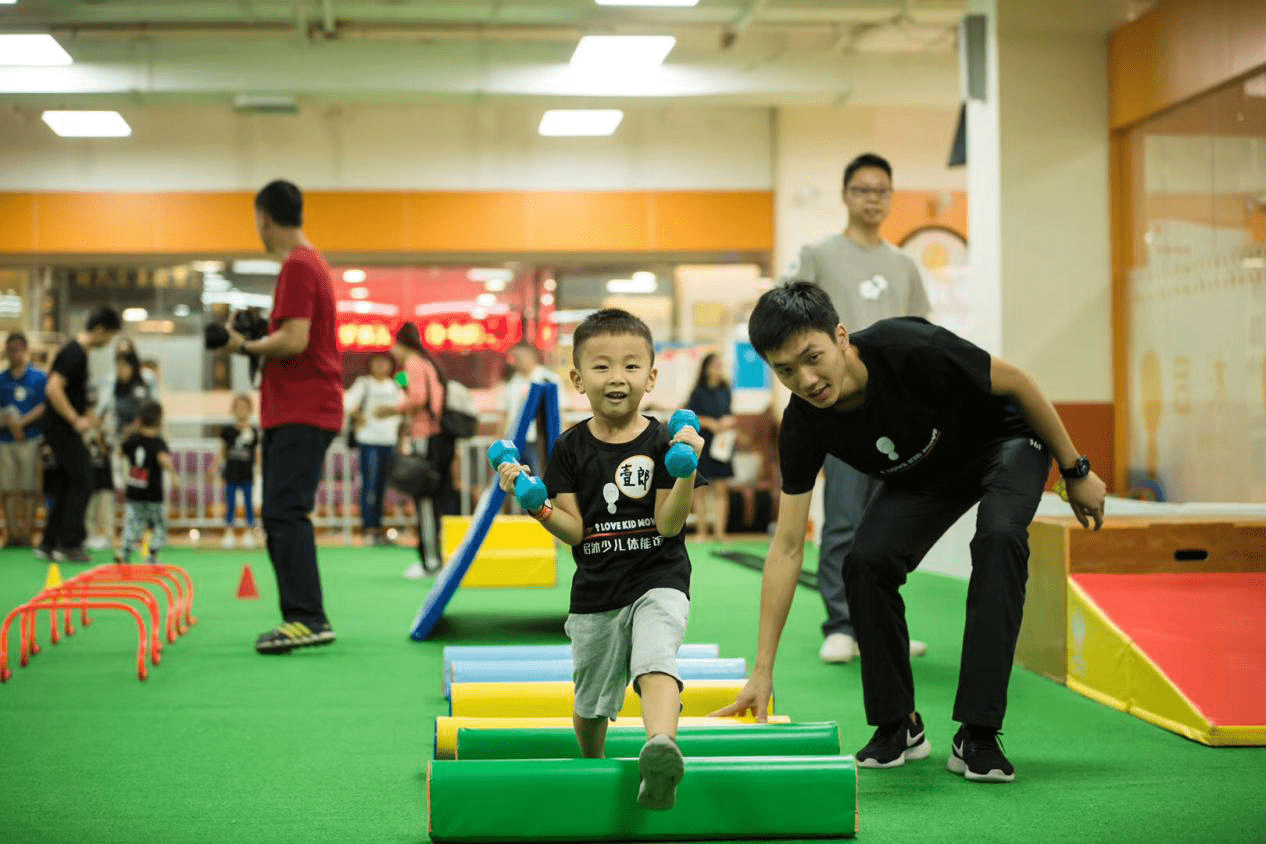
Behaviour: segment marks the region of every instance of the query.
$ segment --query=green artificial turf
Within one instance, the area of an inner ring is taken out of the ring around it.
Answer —
[[[278,622],[272,571],[263,552],[216,552],[177,548],[166,552],[166,561],[186,568],[196,583],[198,626],[171,646],[145,683],[135,679],[135,624],[120,613],[98,612],[94,626],[50,648],[45,621],[41,626],[42,653],[0,690],[0,840],[12,842],[421,842],[426,840],[424,768],[432,746],[434,716],[448,711],[440,689],[441,648],[447,644],[562,643],[570,563],[563,553],[563,581],[557,589],[460,591],[431,642],[413,643],[406,632],[429,584],[399,577],[413,556],[407,549],[321,548],[327,610],[339,637],[335,646],[278,657],[257,656],[250,647],[256,635]],[[861,841],[944,842],[1266,842],[1266,749],[1204,747],[1095,703],[1021,669],[1014,671],[1004,743],[1018,773],[1012,785],[974,785],[945,771],[966,584],[956,579],[915,572],[905,592],[912,636],[929,642],[930,652],[913,664],[920,705],[934,749],[931,758],[889,771],[861,772]],[[797,720],[839,720],[847,753],[869,738],[861,704],[858,665],[826,666],[817,659],[822,611],[817,595],[801,587],[785,633],[775,678],[779,710]],[[689,641],[719,643],[724,656],[754,656],[760,574],[709,556],[705,547],[691,547],[695,571]],[[26,552],[0,551],[0,606],[6,611],[42,587],[46,569]],[[243,564],[251,564],[263,598],[255,602],[234,598]],[[729,543],[725,547],[764,553],[758,543]],[[16,624],[8,641],[17,650]]]

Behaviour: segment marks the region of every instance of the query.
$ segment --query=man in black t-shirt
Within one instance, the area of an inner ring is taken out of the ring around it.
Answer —
[[[800,282],[774,288],[761,297],[749,321],[750,341],[793,395],[781,422],[780,457],[783,485],[776,531],[765,562],[756,666],[737,702],[719,714],[751,711],[766,716],[779,635],[786,620],[801,566],[811,489],[828,453],[885,483],[866,511],[844,565],[844,579],[861,653],[864,704],[875,735],[855,756],[858,766],[885,768],[928,756],[930,749],[915,702],[904,608],[898,589],[939,537],[971,506],[979,502],[958,690],[952,718],[962,725],[954,737],[947,767],[973,781],[1010,782],[1015,772],[996,739],[1005,715],[1007,688],[1023,610],[1028,554],[1027,530],[1040,499],[1053,454],[1066,480],[1069,504],[1083,526],[1101,527],[1106,487],[1075,448],[1055,409],[1028,374],[949,332],[915,317],[884,320],[851,335],[842,327],[827,295],[815,284]]]
[[[45,494],[52,502],[39,548],[35,551],[37,558],[62,562],[89,562],[90,558],[84,549],[86,508],[93,487],[91,461],[82,435],[95,423],[88,412],[88,350],[104,347],[110,343],[121,327],[120,315],[112,308],[101,304],[89,314],[84,330],[60,349],[51,365],[46,392],[47,409],[44,418],[44,436],[53,454],[57,469],[50,477],[51,485],[46,485]]]

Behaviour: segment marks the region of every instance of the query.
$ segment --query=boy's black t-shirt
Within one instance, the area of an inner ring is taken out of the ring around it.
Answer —
[[[128,473],[126,483],[126,499],[134,501],[159,502],[163,501],[163,470],[158,461],[159,454],[169,452],[168,446],[162,437],[153,437],[137,433],[128,437],[121,445],[121,450],[128,461]]]
[[[84,414],[88,405],[88,358],[85,348],[76,340],[71,340],[59,350],[52,363],[49,374],[56,373],[60,374],[64,380],[64,391],[67,399],[77,414]],[[59,434],[68,435],[73,433],[70,423],[55,409],[50,406],[44,417],[44,425],[46,432],[51,429]]]
[[[225,482],[235,484],[246,484],[253,482],[256,450],[260,439],[258,430],[252,426],[240,430],[236,425],[229,425],[222,430],[221,437],[227,448],[227,458],[224,472]]]
[[[671,488],[677,480],[667,472],[663,462],[670,443],[666,426],[648,416],[648,427],[633,441],[616,444],[603,442],[592,436],[586,419],[560,435],[550,456],[545,481],[550,494],[575,493],[584,525],[584,540],[572,549],[577,568],[571,587],[571,613],[598,613],[628,606],[653,587],[675,588],[689,596],[690,566],[683,535],[663,537],[655,527],[656,490]]]
[[[779,436],[782,491],[790,495],[810,492],[827,453],[894,488],[916,488],[950,478],[986,453],[993,444],[1018,436],[1037,440],[1036,434],[1005,398],[991,395],[990,354],[959,336],[915,316],[882,320],[850,336],[869,374],[863,405],[845,412],[831,408],[819,409],[794,394],[785,411]]]

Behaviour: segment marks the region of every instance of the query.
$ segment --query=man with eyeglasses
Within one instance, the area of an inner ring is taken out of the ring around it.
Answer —
[[[853,159],[844,169],[842,197],[849,216],[844,231],[803,247],[798,258],[783,280],[816,282],[829,295],[843,325],[851,332],[865,328],[882,319],[903,316],[927,316],[931,307],[919,270],[911,258],[881,237],[880,228],[891,211],[892,169],[886,158],[867,152]],[[828,454],[824,466],[824,499],[827,503],[819,550],[818,584],[827,611],[820,657],[826,663],[849,663],[858,652],[844,587],[843,565],[866,507],[882,484]],[[911,655],[917,656],[927,651],[925,642],[910,640]]]

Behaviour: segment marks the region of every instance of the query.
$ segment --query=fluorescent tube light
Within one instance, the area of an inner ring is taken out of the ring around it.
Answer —
[[[37,66],[69,65],[73,63],[73,59],[50,34],[0,34],[0,65]]]
[[[598,36],[590,35],[581,38],[569,62],[574,67],[586,70],[600,69],[643,70],[658,66],[662,63],[675,44],[675,36]]]
[[[642,294],[655,293],[658,289],[657,281],[653,275],[648,279],[642,273],[640,278],[612,279],[607,282],[606,288],[609,293],[618,294]]]
[[[344,271],[342,277],[345,282],[352,283],[361,283],[365,281],[367,277],[367,273],[362,269],[353,268]]]
[[[623,118],[623,111],[618,109],[553,109],[545,112],[538,128],[539,133],[544,136],[608,136],[614,133]]]
[[[239,275],[274,275],[280,272],[281,264],[275,260],[261,259],[245,259],[232,261],[232,273]]]
[[[128,137],[132,134],[131,128],[117,111],[44,111],[41,118],[59,137],[82,138]]]
[[[604,6],[631,6],[654,7],[692,7],[697,5],[700,0],[596,0],[597,5]]]

